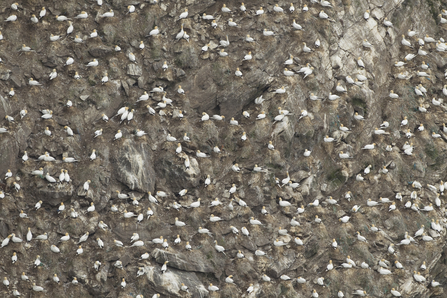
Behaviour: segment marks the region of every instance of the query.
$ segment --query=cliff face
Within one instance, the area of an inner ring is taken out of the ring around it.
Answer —
[[[14,288],[26,297],[152,297],[156,292],[165,297],[310,297],[315,290],[321,297],[335,297],[341,290],[347,298],[360,289],[372,297],[391,297],[393,287],[405,297],[442,297],[447,283],[445,261],[445,196],[440,186],[446,179],[445,111],[443,87],[447,57],[444,52],[445,23],[439,16],[443,3],[434,1],[337,1],[326,4],[294,2],[295,11],[291,14],[288,2],[277,2],[284,12],[275,12],[275,3],[246,1],[247,12],[240,12],[240,2],[225,2],[231,12],[222,12],[223,2],[205,1],[159,2],[107,0],[101,6],[93,1],[49,1],[27,0],[12,10],[10,1],[0,4],[2,21],[15,14],[18,20],[1,23],[0,58],[0,135],[0,172],[13,174],[0,181],[0,234],[5,246],[0,249],[1,278],[7,277],[10,286],[0,286],[1,296],[12,297]],[[125,106],[134,114],[130,121],[114,115]],[[414,236],[423,224],[433,242]],[[378,273],[381,259],[388,263],[389,276]],[[144,245],[131,247],[132,234],[137,232]],[[141,223],[134,217],[124,218],[127,211],[145,215]],[[231,227],[248,228],[249,236],[233,233]],[[418,243],[398,245],[409,233]],[[170,248],[150,242],[163,235]],[[60,170],[66,170],[71,182],[59,182]],[[5,245],[12,232],[24,242],[10,242]],[[427,278],[423,283],[415,281],[414,270]],[[38,160],[46,152],[56,160],[49,162]],[[33,292],[32,283],[44,287],[44,293]],[[348,256],[357,266],[344,269]],[[214,16],[217,28],[202,16]],[[187,208],[200,197],[200,208]],[[225,254],[216,251],[215,242],[225,248]],[[79,244],[79,238],[88,231],[88,240]],[[281,181],[289,176],[298,187]],[[347,152],[352,158],[340,158],[340,151]],[[298,73],[307,64],[310,74]],[[209,289],[210,282],[221,290],[214,292]],[[430,286],[432,280],[442,283],[438,288]],[[250,218],[259,219],[263,225],[254,225]],[[46,15],[39,19],[42,6],[46,7]],[[161,33],[149,36],[156,25]],[[198,232],[199,227],[209,229],[210,234]],[[123,241],[125,247],[118,247],[113,240]],[[60,35],[60,39],[51,42],[50,35]],[[51,250],[52,244],[61,249],[58,254]],[[59,285],[53,281],[54,273],[61,279]],[[66,21],[57,21],[56,16],[68,16]],[[34,237],[26,242],[29,227]],[[75,18],[85,10],[88,18]],[[96,58],[99,66],[86,66]],[[188,17],[178,20],[187,7]],[[94,268],[95,260],[102,263],[98,271]],[[46,232],[48,240],[35,239]],[[397,269],[394,261],[399,261],[405,268]],[[293,28],[293,21],[302,26],[303,30]],[[265,29],[273,31],[274,36],[265,36]],[[403,45],[403,34],[412,47]],[[58,77],[48,79],[54,68]],[[216,197],[223,204],[211,206]],[[155,213],[147,219],[148,206]],[[235,284],[224,281],[231,274]],[[286,93],[274,93],[284,85]],[[168,260],[166,273],[159,271]],[[335,269],[325,270],[330,260]],[[262,5],[265,14],[255,15]],[[71,240],[60,241],[67,232]],[[369,265],[369,269],[361,269],[362,261]],[[39,18],[36,24],[31,19],[34,13]],[[283,64],[293,54],[292,64]],[[225,118],[217,121],[212,115],[221,115]],[[160,202],[151,202],[148,192]],[[359,241],[357,231],[368,241]],[[166,93],[152,91],[161,86]],[[209,157],[198,157],[198,149]],[[187,225],[176,226],[176,218]],[[211,118],[202,122],[203,112]],[[74,30],[67,35],[71,20]],[[42,264],[33,265],[38,255]],[[42,85],[30,85],[31,78]],[[373,143],[373,150],[361,149]],[[243,60],[250,51],[253,59]],[[123,136],[114,141],[119,129]],[[46,109],[53,115],[44,119]],[[274,246],[276,239],[286,245]],[[230,17],[238,26],[229,26]],[[190,291],[181,291],[182,282]],[[128,4],[136,9],[128,14]],[[238,67],[243,77],[234,75]],[[266,119],[255,120],[263,112]],[[128,198],[118,198],[118,194],[128,194]],[[18,262],[10,262],[14,252]],[[253,293],[245,292],[253,283]],[[114,17],[105,16],[112,8]],[[338,220],[349,215],[347,223]],[[98,158],[90,159],[93,149]],[[80,244],[84,253],[76,254]],[[30,281],[21,279],[23,271]],[[292,75],[283,74],[286,66]],[[213,223],[212,216],[223,219]],[[66,66],[68,57],[75,62]],[[180,142],[183,152],[176,153]],[[95,29],[98,37],[89,37]],[[186,196],[177,194],[186,188]],[[255,255],[258,249],[267,255]],[[140,259],[148,251],[149,259]],[[252,171],[256,164],[262,171]],[[179,235],[181,244],[173,243]],[[339,247],[332,248],[333,238]],[[63,202],[65,210],[57,212]],[[80,284],[71,283],[75,276]],[[354,119],[356,113],[365,119]],[[406,116],[408,124],[400,124]],[[98,238],[105,244],[99,248]],[[419,269],[424,261],[427,269]],[[185,93],[178,93],[179,84]]]

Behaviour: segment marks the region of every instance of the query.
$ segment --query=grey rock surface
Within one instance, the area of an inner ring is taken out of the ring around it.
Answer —
[[[13,297],[14,288],[24,297],[127,297],[215,297],[311,297],[315,290],[321,297],[354,296],[355,291],[366,291],[369,297],[391,297],[393,288],[410,298],[444,297],[447,289],[445,195],[441,188],[446,180],[446,86],[446,15],[443,2],[410,0],[330,1],[293,2],[295,12],[289,12],[290,2],[245,1],[246,13],[239,10],[240,2],[225,2],[231,12],[222,12],[223,1],[124,1],[120,0],[86,1],[31,0],[18,3],[18,11],[11,8],[12,1],[0,2],[0,174],[12,173],[0,179],[0,241],[0,279],[7,278],[10,286],[0,285],[0,297]],[[388,261],[391,275],[378,274],[379,260]],[[423,226],[433,241],[425,241],[414,233]],[[56,16],[67,16],[75,29],[67,35],[68,21],[57,21]],[[123,106],[133,113],[132,119],[116,114]],[[44,5],[47,13],[34,24],[31,15],[38,16]],[[416,243],[399,245],[408,235],[415,237]],[[5,244],[13,233],[24,241]],[[348,258],[355,262],[355,268],[343,268]],[[305,75],[299,72],[305,66],[312,67],[312,73]],[[216,19],[217,27],[203,17],[204,13]],[[43,293],[32,291],[33,283],[44,288]],[[55,161],[38,160],[47,152]],[[352,159],[340,159],[340,151],[349,153]],[[427,279],[417,283],[414,270]],[[216,250],[214,241],[225,248],[225,254]],[[44,110],[52,110],[52,117],[44,120]],[[168,247],[152,242],[163,237]],[[179,16],[187,7],[189,15],[179,21]],[[403,145],[412,146],[411,155],[404,152]],[[143,245],[130,239],[136,232]],[[283,119],[276,120],[283,110],[290,111]],[[264,36],[264,29],[272,30],[275,36]],[[181,29],[190,37],[176,38]],[[61,36],[58,41],[50,41],[50,34]],[[128,13],[128,5],[135,5],[135,13]],[[86,66],[95,59],[99,62],[97,67]],[[304,30],[293,29],[294,19]],[[156,25],[161,33],[149,36]],[[49,75],[55,69],[58,75],[50,81]],[[251,224],[251,218],[260,220],[262,225]],[[26,241],[28,230],[34,235],[31,241]],[[334,264],[334,270],[325,270],[330,261]],[[84,10],[88,18],[75,18]],[[375,144],[372,150],[361,149],[368,144]],[[79,239],[88,232],[89,238],[82,243]],[[48,240],[35,239],[46,232]],[[289,77],[284,74],[284,67],[293,72]],[[345,224],[339,220],[344,216],[351,217]],[[4,21],[13,14],[18,21]],[[287,176],[294,183],[282,185]],[[74,64],[66,65],[67,58],[74,58]],[[52,244],[60,249],[59,254],[51,250]],[[30,86],[30,78],[42,85]],[[441,283],[437,288],[430,285],[433,280]],[[248,236],[241,233],[243,226],[250,232]],[[397,269],[395,261],[402,263],[404,269]],[[323,287],[315,281],[324,276]],[[276,3],[285,13],[274,11]],[[230,17],[238,27],[228,26]],[[369,269],[361,269],[362,261],[369,265]],[[182,282],[189,288],[188,292],[181,290]],[[96,261],[102,262],[98,270],[93,267]],[[418,96],[418,86],[427,90]],[[200,207],[190,208],[200,198]],[[103,17],[112,9],[114,17]],[[242,72],[242,78],[235,75],[236,68]],[[285,93],[274,93],[284,85]],[[324,142],[326,136],[334,138],[333,142]],[[379,203],[368,207],[368,199]],[[329,19],[318,17],[323,10]],[[22,273],[29,277],[29,282],[21,279]],[[231,274],[235,283],[225,282]],[[403,35],[411,47],[402,44]],[[330,93],[340,97],[329,101]],[[386,134],[375,133],[382,126]],[[198,233],[200,226],[210,233]],[[166,273],[160,270],[168,260]],[[265,14],[255,15],[262,6]],[[263,169],[259,172],[252,171],[256,165]],[[243,60],[250,51],[252,60]],[[255,41],[245,41],[248,33]],[[399,98],[389,98],[392,90]],[[211,120],[201,120],[205,112]],[[68,232],[70,240],[60,240]],[[164,92],[151,92],[162,86]],[[400,125],[405,116],[409,124]],[[57,181],[50,183],[47,173]],[[96,160],[89,158],[95,149]],[[216,197],[222,204],[213,206]],[[89,37],[95,29],[99,36]],[[347,92],[337,90],[339,83]],[[364,120],[354,119],[357,112]],[[211,215],[222,219],[212,222]],[[359,232],[368,242],[358,239]],[[119,129],[123,137],[115,139]],[[14,252],[19,260],[12,263]],[[255,120],[262,113],[266,119]],[[208,155],[200,158],[198,150]],[[212,292],[210,284],[220,289]],[[293,218],[300,226],[290,224]],[[41,264],[34,265],[39,255]],[[52,279],[57,274],[60,284]]]

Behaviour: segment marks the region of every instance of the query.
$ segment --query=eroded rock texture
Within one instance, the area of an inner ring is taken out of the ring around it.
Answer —
[[[0,237],[3,241],[0,256],[1,297],[11,297],[19,292],[24,297],[121,297],[244,297],[335,297],[367,294],[371,297],[391,297],[398,291],[405,297],[444,297],[446,288],[445,207],[444,183],[446,179],[445,77],[447,60],[444,3],[435,0],[293,2],[294,12],[290,12],[290,2],[246,1],[246,12],[240,11],[240,2],[192,1],[150,1],[94,0],[21,1],[16,9],[10,0],[0,3],[0,59],[0,173],[11,173],[0,181]],[[116,113],[125,107],[133,118]],[[55,161],[38,160],[47,152]],[[214,16],[217,26],[203,17]],[[187,7],[188,17],[178,20]],[[47,235],[47,240],[38,240],[37,235]],[[49,80],[54,68],[58,77]],[[43,5],[47,13],[39,18]],[[232,11],[222,11],[223,3]],[[165,274],[160,270],[167,260]],[[226,282],[231,274],[235,283]],[[87,18],[76,17],[85,11]],[[88,240],[80,240],[88,231]],[[98,66],[88,66],[96,59]],[[326,270],[331,261],[334,269]],[[190,289],[183,292],[182,283]],[[378,273],[389,269],[391,274]]]

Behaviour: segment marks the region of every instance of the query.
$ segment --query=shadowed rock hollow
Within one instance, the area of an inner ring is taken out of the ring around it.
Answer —
[[[16,7],[10,0],[0,3],[0,154],[0,170],[7,174],[0,182],[1,296],[48,297],[162,297],[311,297],[350,297],[366,293],[371,297],[394,297],[399,291],[403,297],[444,297],[447,284],[444,181],[446,177],[445,76],[447,62],[445,37],[447,18],[441,1],[349,1],[293,2],[293,13],[288,2],[245,2],[246,12],[240,11],[240,2],[190,1],[162,2],[109,0],[97,1],[23,1]],[[43,161],[46,151],[55,161]],[[188,16],[178,20],[187,7]],[[214,16],[215,24],[205,16]],[[166,273],[160,272],[166,261]]]

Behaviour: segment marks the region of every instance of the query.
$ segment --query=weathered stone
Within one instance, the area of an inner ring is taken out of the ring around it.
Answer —
[[[202,255],[198,252],[192,251],[187,255],[180,253],[172,253],[168,252],[158,249],[154,249],[151,254],[155,258],[158,263],[162,264],[166,261],[169,261],[169,266],[185,271],[192,271],[206,273],[210,273],[214,272],[214,267],[205,260]]]
[[[88,50],[90,55],[96,58],[103,58],[107,55],[113,52],[112,48],[105,46],[101,45],[97,45],[89,48],[89,50]]]
[[[127,66],[127,74],[132,76],[136,76],[138,77],[142,75],[142,70],[140,66],[136,64],[132,63],[129,63]]]
[[[136,144],[128,139],[126,140],[118,140],[118,142],[122,142],[119,149],[114,153],[113,160],[113,164],[118,180],[123,183],[132,190],[136,190],[144,192],[153,191],[155,182],[155,173],[152,165],[153,163],[150,149],[147,143],[142,143]]]

